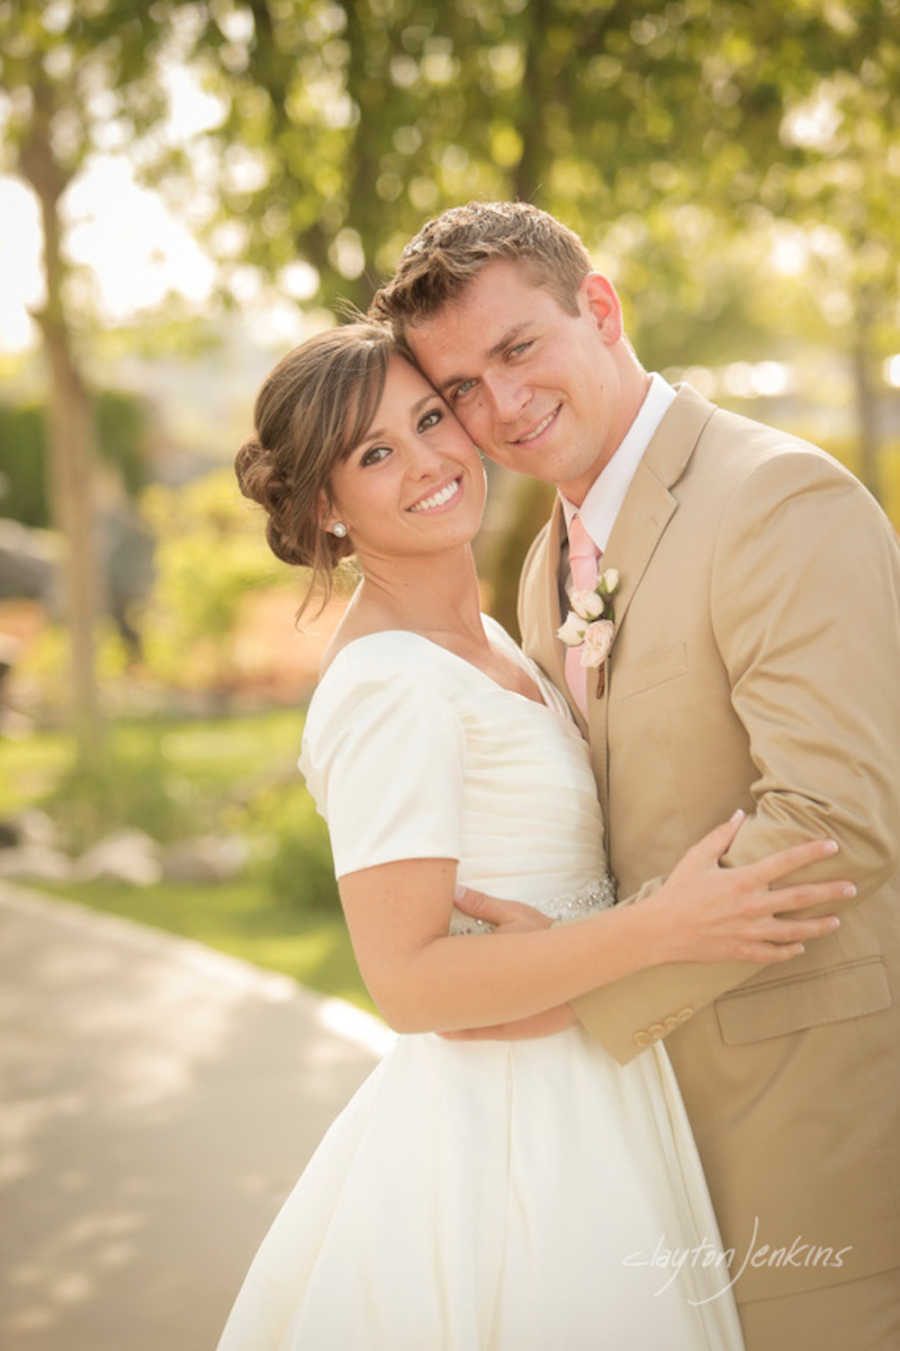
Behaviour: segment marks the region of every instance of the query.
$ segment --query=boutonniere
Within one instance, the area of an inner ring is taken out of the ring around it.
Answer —
[[[580,664],[586,668],[602,668],[609,655],[615,633],[613,597],[619,585],[618,569],[610,568],[600,573],[593,591],[574,591],[570,598],[570,609],[564,623],[557,629],[557,635],[567,647],[581,647]],[[605,683],[602,670],[597,694],[602,694]]]

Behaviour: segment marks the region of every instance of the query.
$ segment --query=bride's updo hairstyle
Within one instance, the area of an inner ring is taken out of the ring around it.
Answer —
[[[333,568],[353,551],[351,539],[335,537],[326,530],[321,511],[322,498],[331,505],[330,479],[334,468],[361,442],[373,419],[383,392],[388,365],[397,348],[388,328],[375,322],[349,323],[313,337],[291,351],[270,373],[259,391],[254,408],[255,436],[246,441],[235,457],[235,471],[242,494],[263,506],[268,516],[266,535],[270,548],[281,561],[312,569],[311,583],[299,611],[298,619],[316,588],[321,588],[324,607],[331,593]]]

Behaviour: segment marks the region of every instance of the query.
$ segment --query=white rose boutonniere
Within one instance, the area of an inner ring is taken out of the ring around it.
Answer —
[[[588,621],[592,621],[599,618],[603,615],[606,605],[606,598],[598,591],[585,591],[574,591],[570,600],[572,609],[570,613],[574,612],[581,618]]]
[[[557,631],[557,635],[566,646],[578,646],[582,644],[589,621],[577,614],[574,610],[570,610],[564,623]]]
[[[580,663],[582,667],[589,668],[600,667],[606,660],[610,652],[615,630],[614,624],[610,620],[602,619],[591,624],[587,627],[581,649]]]
[[[588,668],[602,667],[609,656],[615,633],[613,598],[619,586],[620,578],[617,568],[608,568],[599,574],[594,591],[579,590],[571,593],[569,614],[557,631],[557,636],[568,647],[581,647],[581,666]]]

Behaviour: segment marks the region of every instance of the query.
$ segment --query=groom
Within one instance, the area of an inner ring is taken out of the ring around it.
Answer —
[[[858,901],[841,908],[842,928],[784,966],[682,964],[648,970],[582,997],[574,1007],[587,1032],[622,1063],[662,1037],[676,1070],[719,1219],[749,1351],[792,1351],[799,1345],[872,1351],[900,1345],[900,926],[900,553],[895,535],[877,504],[846,470],[811,445],[715,407],[686,384],[676,389],[645,371],[623,331],[619,300],[571,230],[529,204],[471,204],[429,221],[404,251],[396,277],[378,293],[372,310],[390,321],[480,448],[498,463],[557,485],[559,493],[551,518],[530,548],[520,583],[520,619],[525,649],[565,692],[590,746],[620,895],[637,901],[654,890],[684,851],[740,804],[749,815],[724,863],[735,866],[804,839],[832,835],[841,843],[837,860],[810,869],[810,880],[849,875],[858,885]],[[557,637],[571,592],[600,569],[617,569],[612,650],[602,664],[585,669]],[[513,913],[497,902],[490,919]]]

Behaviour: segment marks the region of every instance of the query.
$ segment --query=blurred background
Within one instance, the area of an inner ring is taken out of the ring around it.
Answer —
[[[429,215],[471,198],[528,198],[574,227],[623,296],[628,330],[644,363],[732,408],[813,439],[847,463],[900,522],[900,99],[900,0],[670,0],[458,0],[451,6],[399,0],[0,1],[0,875],[187,935],[367,1006],[340,921],[326,837],[295,770],[304,710],[322,647],[342,609],[346,586],[322,615],[293,626],[305,579],[267,553],[259,514],[236,493],[229,462],[251,427],[252,398],[267,369],[297,340],[328,325],[340,300],[365,306],[409,237]],[[548,508],[546,489],[493,471],[489,515],[478,549],[487,605],[511,628],[519,560]]]

